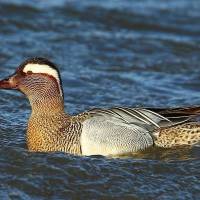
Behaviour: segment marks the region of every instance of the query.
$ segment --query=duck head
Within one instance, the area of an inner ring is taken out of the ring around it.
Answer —
[[[61,80],[59,72],[55,64],[44,58],[36,57],[28,59],[21,64],[19,66],[15,72],[15,73],[8,77],[3,80],[0,81],[0,89],[15,89],[20,91],[26,95],[32,104],[33,103],[35,102],[40,103],[42,100],[57,99],[55,98],[63,100],[63,93]]]
[[[27,95],[28,95],[32,94],[33,96],[37,89],[42,93],[45,91],[41,90],[45,88],[48,89],[49,86],[53,84],[58,90],[61,96],[63,96],[62,85],[60,75],[58,69],[55,64],[44,58],[36,57],[28,59],[21,64],[19,66],[15,72],[15,73],[4,79],[0,81],[0,89],[16,89],[21,91]]]

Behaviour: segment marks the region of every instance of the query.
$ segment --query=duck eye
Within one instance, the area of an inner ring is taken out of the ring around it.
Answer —
[[[32,71],[27,71],[28,76],[29,75],[33,73]]]

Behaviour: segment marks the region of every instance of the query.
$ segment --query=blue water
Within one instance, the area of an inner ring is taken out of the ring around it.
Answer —
[[[64,88],[66,109],[71,115],[94,107],[133,106],[169,107],[200,104],[200,54],[200,0],[170,0],[166,1],[152,0],[140,0],[136,1],[126,0],[117,1],[107,0],[88,0],[80,1],[74,0],[44,1],[34,0],[30,1],[20,0],[1,0],[0,8],[0,79],[12,73],[21,62],[29,57],[38,56],[46,57],[57,64],[61,72]],[[59,153],[31,153],[27,151],[25,140],[26,125],[30,112],[29,103],[23,95],[15,91],[0,91],[0,199],[160,199],[200,199],[200,148],[182,148],[165,150],[161,149],[150,149],[141,154],[120,158],[90,157],[80,157]]]

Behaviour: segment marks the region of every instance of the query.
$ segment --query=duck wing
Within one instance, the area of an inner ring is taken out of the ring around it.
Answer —
[[[161,115],[173,121],[177,119],[180,120],[182,119],[183,121],[184,119],[187,120],[188,118],[188,121],[199,121],[200,113],[200,106],[193,106],[189,107],[185,107],[169,108],[146,108]]]
[[[81,141],[82,153],[85,155],[90,155],[99,154],[104,155],[117,154],[121,154],[133,152],[144,149],[148,147],[153,145],[154,141],[153,137],[156,130],[160,128],[174,125],[174,122],[150,110],[138,108],[126,108],[116,107],[109,109],[94,109],[89,111],[88,114],[91,116],[83,122],[83,127],[81,137]]]

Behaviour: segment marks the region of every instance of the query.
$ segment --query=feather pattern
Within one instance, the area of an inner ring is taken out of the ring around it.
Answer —
[[[121,154],[138,151],[146,148],[153,145],[159,134],[159,130],[163,128],[169,128],[183,123],[189,119],[180,117],[173,121],[169,120],[168,118],[164,117],[159,114],[147,109],[139,108],[129,108],[115,107],[110,109],[100,109],[96,108],[87,112],[90,117],[86,119],[83,123],[81,138],[82,153],[86,155],[99,154],[103,155],[114,154]]]
[[[164,122],[169,125],[169,124],[172,125],[172,122],[168,119],[156,113],[149,110],[136,108],[131,108],[113,107],[115,108],[107,109],[94,109],[88,112],[93,116],[101,116],[107,118],[116,118],[128,124],[142,124],[151,126],[159,128],[161,123]]]
[[[144,109],[137,109],[116,107],[109,109],[94,109],[89,111],[88,113],[90,117],[83,122],[83,127],[82,131],[81,138],[82,153],[86,155],[99,154],[103,155],[114,154],[121,154],[138,151],[146,148],[153,145],[154,141],[152,131],[160,128],[160,123],[164,121],[166,125],[167,124],[171,125],[173,123],[166,118],[158,114],[148,110]]]
[[[199,118],[200,110],[200,106],[188,108],[164,109],[123,108],[119,107],[108,109],[94,109],[76,116],[71,116],[64,112],[64,105],[60,75],[56,66],[45,58],[31,58],[21,64],[14,75],[8,79],[0,80],[0,88],[5,89],[12,89],[16,88],[23,92],[29,99],[32,109],[32,113],[28,123],[27,138],[27,144],[30,151],[62,151],[77,154],[91,155],[98,154],[103,155],[132,153],[146,148],[155,144],[161,147],[169,147],[181,145],[194,145],[199,144],[200,138],[200,126],[199,121],[192,123],[192,120]]]

